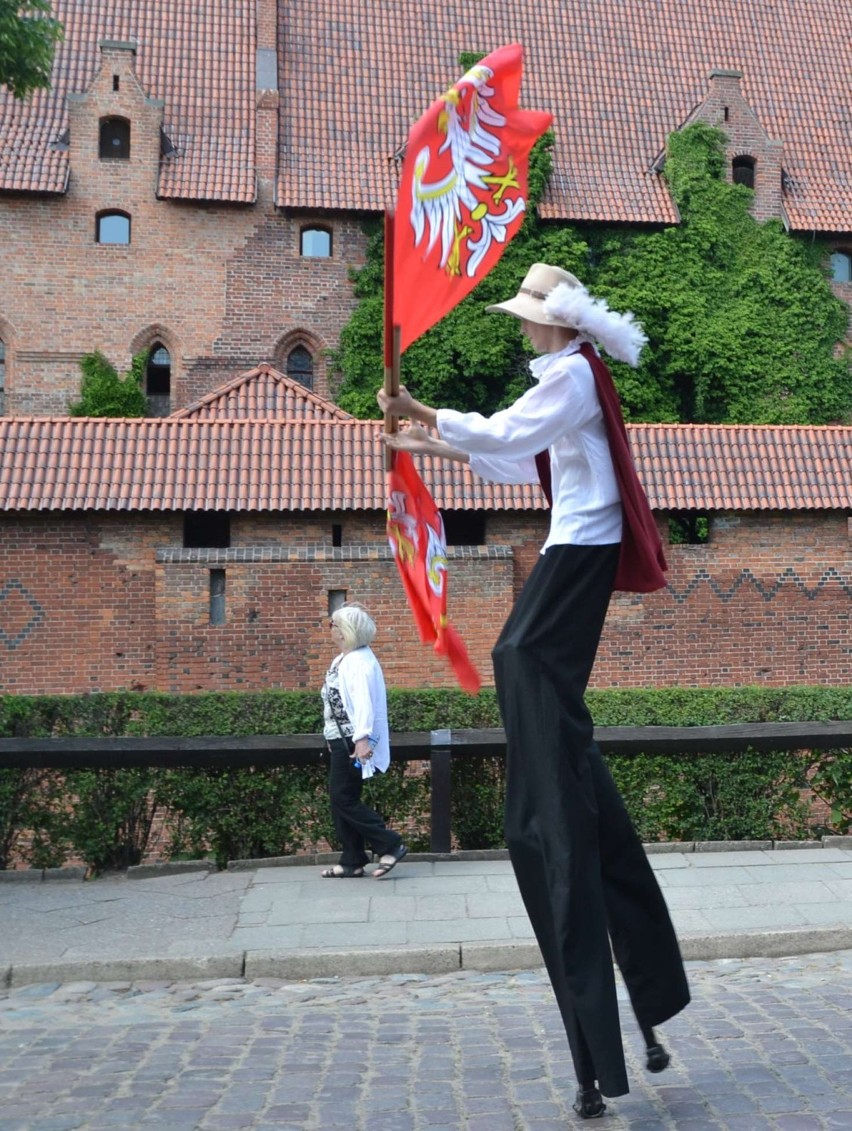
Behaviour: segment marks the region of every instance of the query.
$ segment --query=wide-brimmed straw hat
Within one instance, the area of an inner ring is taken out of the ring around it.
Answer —
[[[584,288],[578,279],[572,274],[558,267],[536,262],[530,267],[515,297],[503,302],[487,306],[486,312],[501,312],[537,323],[549,325],[557,325],[577,329],[575,325],[557,316],[544,314],[544,302],[560,283],[572,288]]]
[[[558,267],[536,262],[529,269],[515,297],[486,307],[486,311],[504,313],[539,324],[573,329],[598,342],[608,354],[635,367],[647,338],[631,312],[620,314],[611,310],[605,300],[594,298],[574,275]]]

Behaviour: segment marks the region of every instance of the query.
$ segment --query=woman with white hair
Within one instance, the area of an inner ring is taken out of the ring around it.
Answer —
[[[322,690],[324,713],[324,736],[327,742],[330,760],[329,785],[332,819],[342,850],[338,864],[322,871],[323,878],[362,878],[369,859],[367,845],[380,859],[371,876],[377,879],[384,878],[409,851],[399,834],[387,828],[380,815],[361,801],[363,780],[377,772],[385,772],[390,764],[390,753],[385,681],[380,664],[370,646],[376,634],[375,622],[365,608],[350,602],[334,610],[329,623],[333,642],[340,649],[327,672]]]
[[[529,366],[535,383],[512,406],[489,417],[423,405],[402,388],[398,396],[377,395],[384,412],[416,422],[408,430],[382,437],[389,447],[467,462],[482,478],[503,483],[541,483],[551,505],[550,529],[541,553],[492,652],[497,694],[506,734],[506,839],[518,884],[548,970],[565,1027],[579,1086],[574,1107],[582,1118],[596,1118],[606,1110],[602,1098],[628,1092],[612,960],[616,956],[644,1037],[648,1071],[663,1071],[670,1059],[652,1030],[688,1004],[689,992],[679,949],[662,893],[593,735],[593,723],[584,699],[612,590],[650,592],[665,585],[665,562],[656,525],[634,468],[615,386],[595,344],[634,366],[646,339],[632,314],[616,314],[564,269],[534,263],[515,297],[487,309],[514,315],[539,355]]]

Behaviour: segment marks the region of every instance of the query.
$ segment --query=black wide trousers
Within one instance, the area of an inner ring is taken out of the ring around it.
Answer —
[[[349,748],[341,738],[329,741],[329,790],[331,814],[336,834],[342,848],[339,862],[342,866],[360,868],[370,861],[365,847],[369,845],[375,855],[392,854],[402,842],[400,834],[388,828],[380,815],[361,800],[363,785],[363,774],[350,757]]]
[[[614,952],[640,1025],[651,1028],[681,1011],[690,997],[678,944],[662,894],[615,784],[593,738],[593,723],[584,699],[611,593],[619,554],[619,546],[562,546],[550,547],[534,567],[493,651],[496,687],[507,739],[505,832],[513,868],[553,986],[579,1081],[597,1080],[602,1094],[615,1097],[628,1091],[612,960]]]

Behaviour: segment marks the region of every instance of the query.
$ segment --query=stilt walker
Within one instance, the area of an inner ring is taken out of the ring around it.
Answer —
[[[536,384],[508,408],[490,417],[425,406],[400,387],[378,393],[387,420],[407,416],[414,424],[383,438],[396,459],[419,453],[470,463],[472,471],[493,482],[541,483],[551,502],[551,526],[541,554],[493,650],[495,682],[507,738],[506,837],[515,874],[549,974],[566,1031],[578,1082],[575,1110],[586,1119],[604,1114],[603,1098],[628,1092],[612,957],[619,963],[646,1046],[649,1071],[662,1071],[670,1060],[653,1030],[688,1004],[689,992],[677,941],[659,886],[593,736],[593,724],[584,697],[613,589],[648,593],[665,586],[665,562],[657,529],[635,470],[614,384],[596,344],[618,359],[635,365],[646,338],[630,314],[617,314],[562,268],[534,263],[514,298],[487,309],[516,316],[539,356],[530,366]],[[436,203],[456,177],[425,185],[430,153],[420,149],[411,177],[410,219],[417,246],[429,222],[431,235],[427,255],[441,236],[440,267],[464,270],[453,258],[468,251],[467,268],[488,236],[473,223],[489,211],[476,197],[463,201],[470,211],[448,225]],[[497,87],[495,52],[456,86],[480,82],[469,102],[480,120],[466,119],[482,153],[495,152],[502,114],[489,100]],[[400,276],[400,231],[395,232],[396,287]],[[521,187],[502,202],[510,211],[524,195]],[[478,187],[501,181],[492,171]],[[459,200],[452,200],[448,211],[457,219]],[[446,121],[447,149],[454,123]],[[461,106],[462,94],[444,100]],[[420,286],[417,314],[424,304]]]

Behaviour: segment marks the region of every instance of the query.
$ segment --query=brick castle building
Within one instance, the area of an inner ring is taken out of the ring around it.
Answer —
[[[50,88],[19,104],[0,91],[0,402],[3,451],[0,501],[0,692],[82,691],[130,687],[181,690],[316,686],[327,659],[323,618],[342,594],[364,600],[378,612],[389,681],[399,686],[452,682],[445,667],[414,641],[385,541],[380,460],[370,427],[335,410],[328,357],[355,305],[349,272],[365,258],[364,222],[394,200],[399,157],[411,121],[458,73],[458,55],[518,40],[526,50],[525,105],[551,109],[555,122],[554,168],[540,212],[544,221],[665,225],[679,219],[660,172],[667,134],[699,118],[725,130],[730,178],[753,186],[755,214],[827,242],[836,293],[852,302],[852,208],[848,185],[852,11],[829,0],[557,2],[497,6],[474,0],[464,7],[372,1],[57,0],[53,9],[65,27]],[[631,431],[640,469],[666,536],[670,519],[685,519],[687,542],[669,546],[671,587],[659,595],[614,600],[595,676],[599,686],[849,681],[852,596],[848,429],[680,429],[638,425]],[[546,518],[536,493],[509,494],[429,468],[452,541],[451,614],[487,677],[490,645],[540,545]],[[79,391],[79,358],[96,348],[123,370],[143,350],[152,421],[78,422],[61,419]],[[709,538],[697,541],[695,516],[709,524]],[[270,492],[277,465],[289,476]]]

